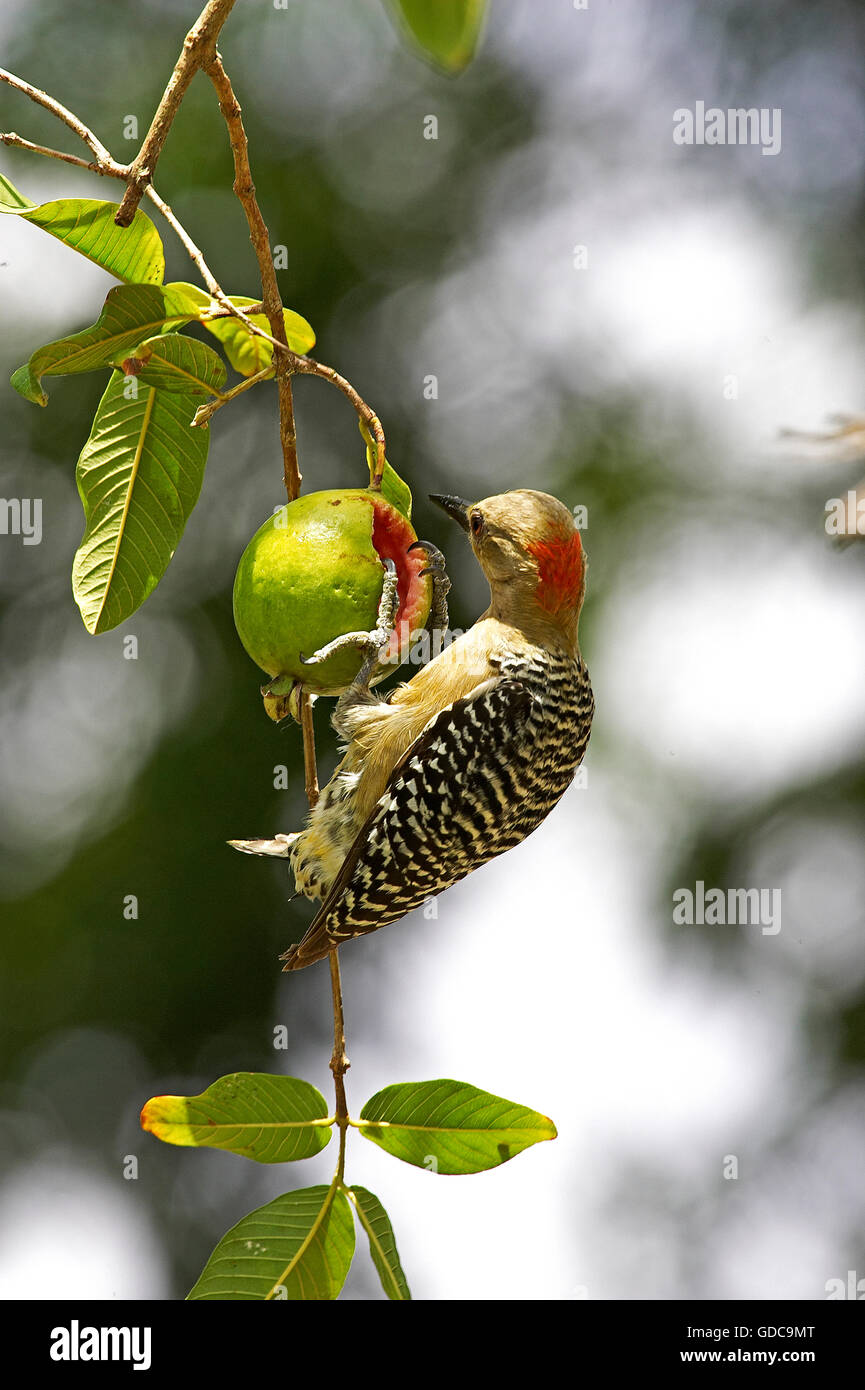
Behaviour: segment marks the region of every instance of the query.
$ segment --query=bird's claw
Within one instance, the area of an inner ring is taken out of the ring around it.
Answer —
[[[337,653],[350,649],[356,650],[366,657],[375,656],[389,641],[389,633],[376,629],[370,631],[355,631],[343,634],[321,648],[308,658],[299,652],[299,661],[305,666],[312,666],[321,664]]]
[[[425,568],[420,571],[420,575],[432,575],[439,576],[450,588],[450,582],[446,573],[446,561],[443,552],[432,543],[418,539],[408,546],[408,552],[417,549],[422,549],[426,551],[428,562]]]
[[[335,654],[351,649],[358,651],[364,656],[364,663],[356,680],[367,683],[382,651],[390,643],[399,602],[397,569],[393,560],[386,559],[382,561],[386,571],[381,598],[379,603],[376,626],[370,631],[354,631],[340,635],[318,650],[308,658],[300,652],[299,657],[302,664],[309,666],[321,664]]]
[[[449,625],[447,598],[451,587],[451,582],[446,572],[446,562],[444,554],[432,543],[418,539],[407,548],[409,552],[415,549],[425,549],[428,563],[420,572],[421,576],[432,576],[433,597],[428,625],[430,632],[445,632]]]

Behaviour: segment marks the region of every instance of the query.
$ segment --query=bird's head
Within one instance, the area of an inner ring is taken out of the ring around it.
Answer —
[[[491,614],[528,630],[533,626],[558,630],[575,644],[578,617],[585,590],[586,562],[580,534],[571,511],[554,497],[536,490],[518,489],[473,503],[454,496],[434,495],[430,497],[467,531],[475,554],[492,590]]]

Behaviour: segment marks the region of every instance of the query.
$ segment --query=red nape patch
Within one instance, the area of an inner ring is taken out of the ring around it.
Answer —
[[[583,582],[583,554],[580,534],[576,532],[567,538],[533,543],[528,546],[528,550],[538,563],[539,579],[536,595],[539,605],[550,613],[557,614],[566,609],[576,610],[580,600]]]

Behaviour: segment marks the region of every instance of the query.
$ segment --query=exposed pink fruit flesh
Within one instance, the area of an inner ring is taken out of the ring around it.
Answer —
[[[409,522],[384,498],[376,498],[373,504],[373,520],[372,543],[381,560],[392,559],[397,569],[399,603],[393,635],[387,651],[387,657],[395,657],[403,643],[407,643],[411,634],[425,622],[429,605],[430,581],[419,574],[427,565],[427,556],[423,550],[407,551],[416,537]]]

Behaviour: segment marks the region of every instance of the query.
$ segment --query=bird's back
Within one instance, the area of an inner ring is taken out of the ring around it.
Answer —
[[[331,947],[395,921],[496,856],[519,843],[544,820],[570,784],[587,746],[594,706],[588,672],[579,652],[533,645],[516,633],[507,633],[488,654],[490,676],[437,714],[404,755],[357,835],[341,869],[303,941],[288,952],[286,969],[298,968],[324,956]]]

